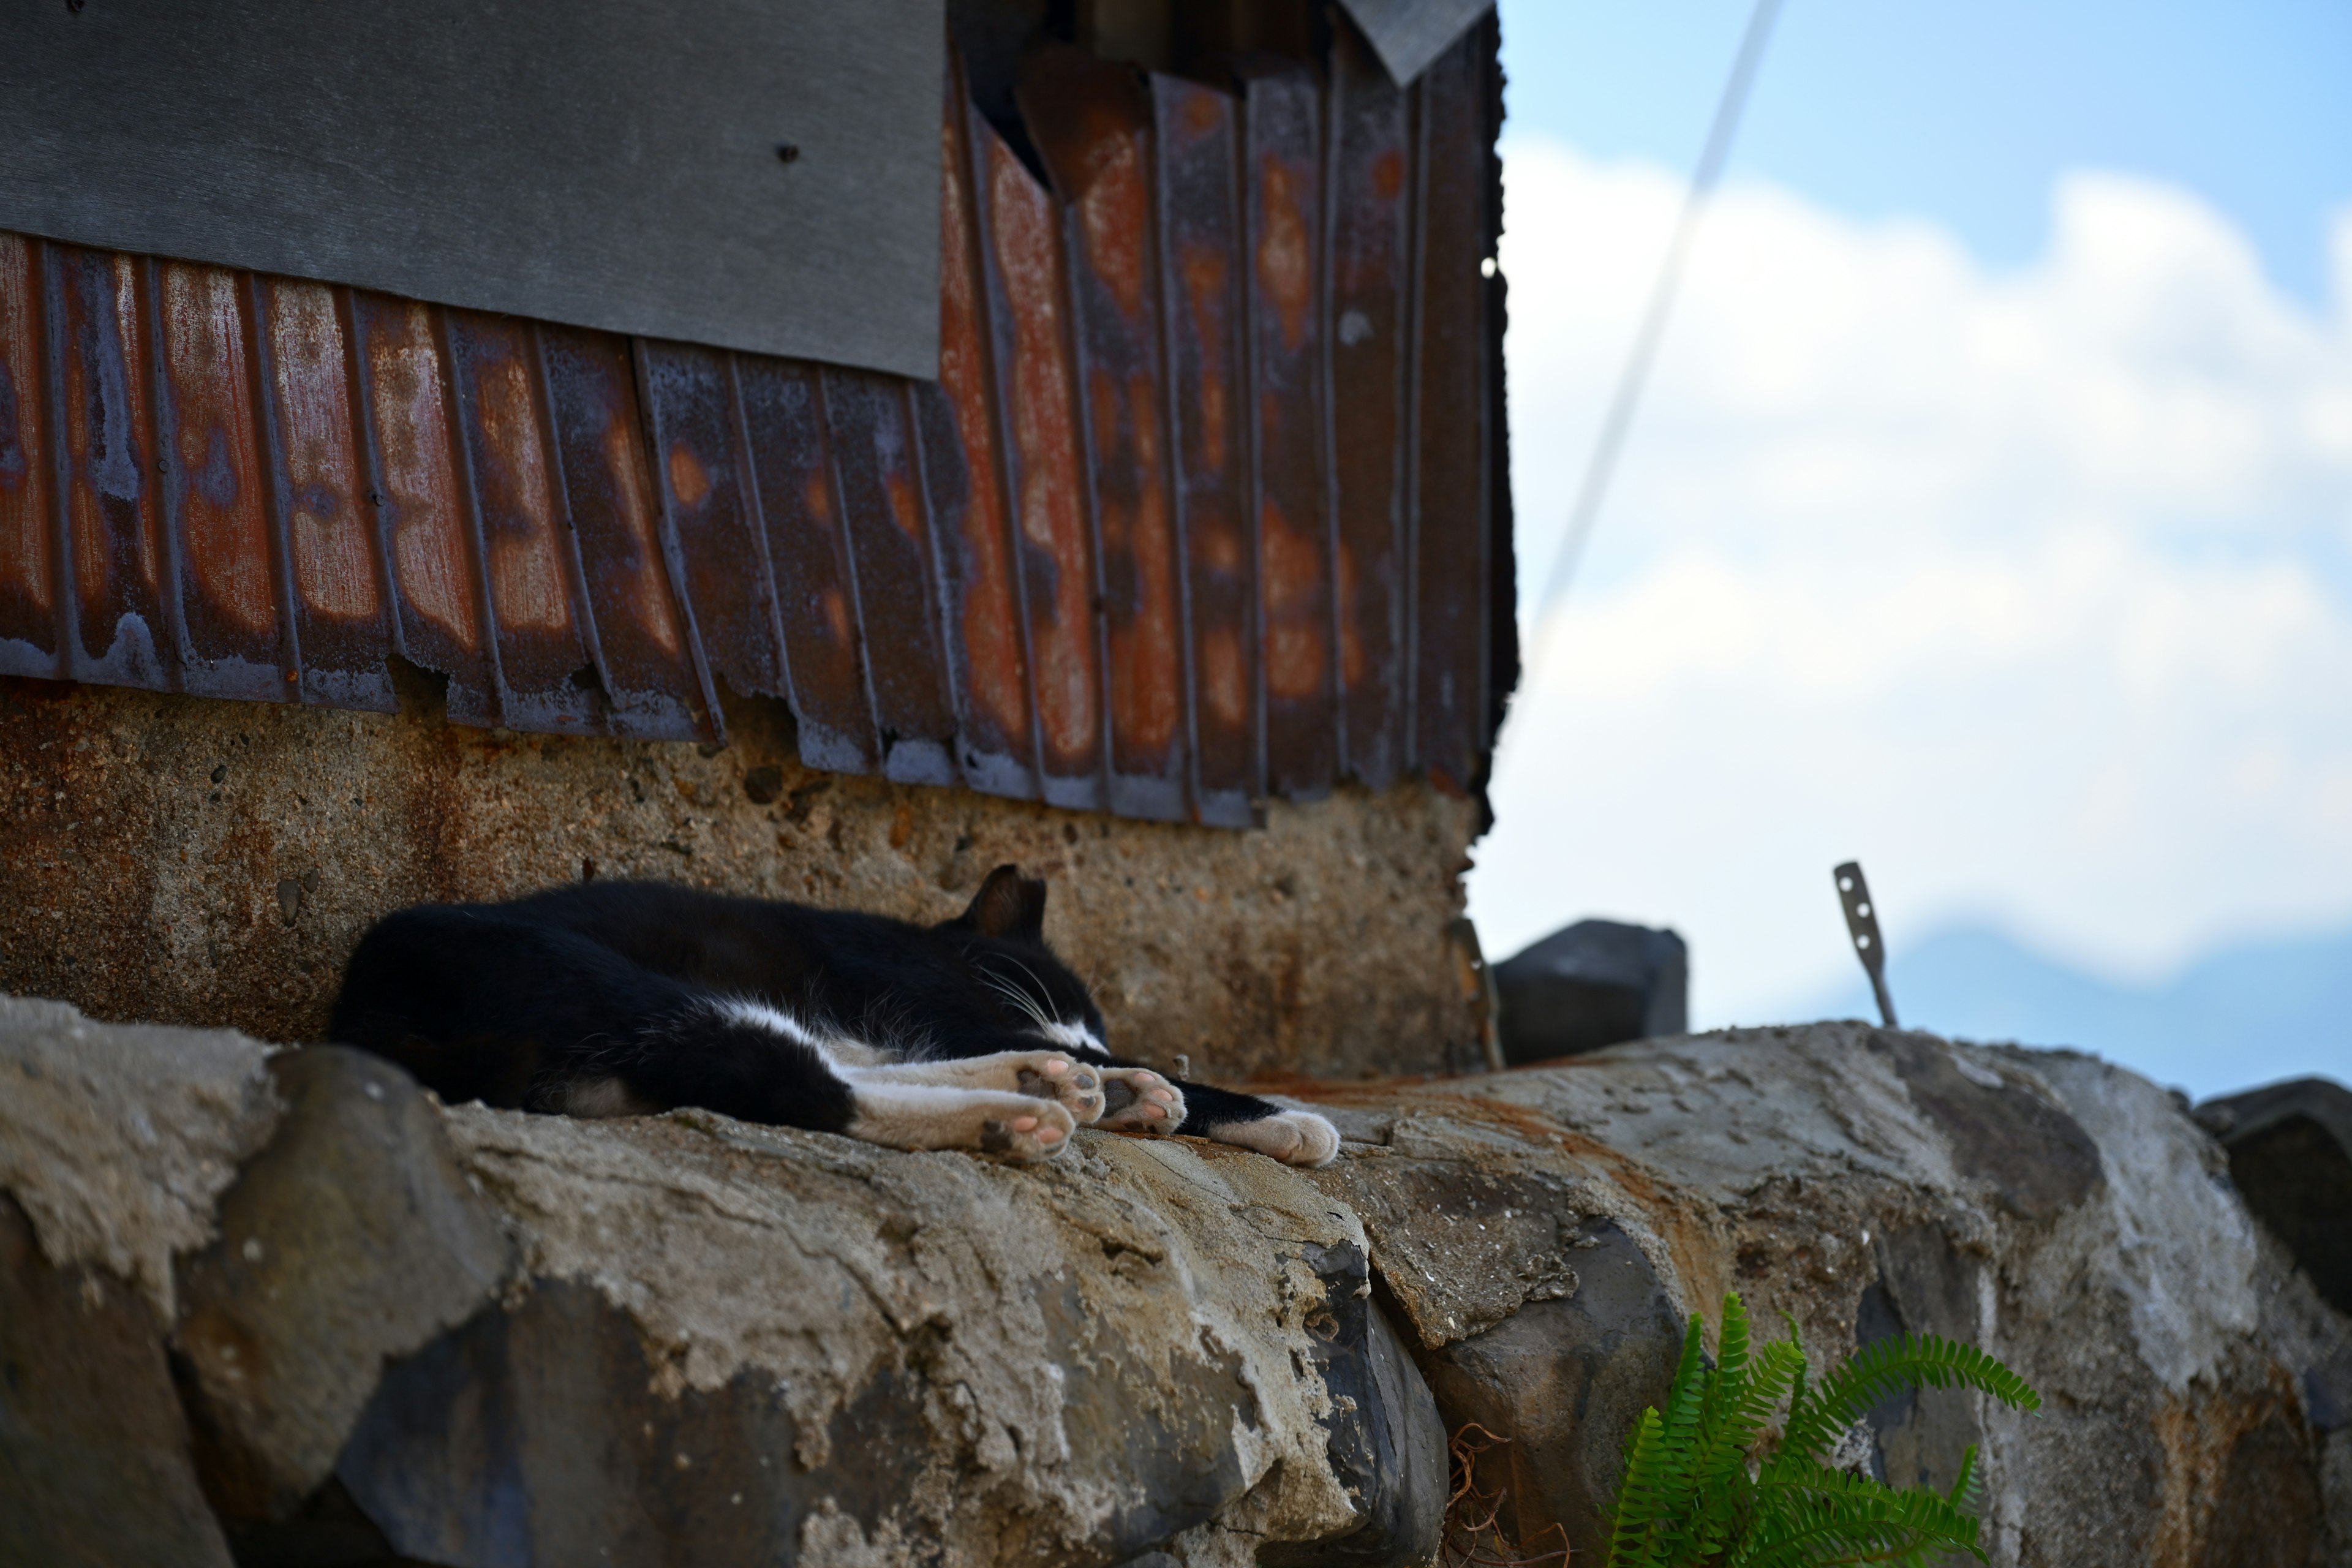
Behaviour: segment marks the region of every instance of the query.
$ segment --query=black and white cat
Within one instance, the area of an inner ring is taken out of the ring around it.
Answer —
[[[446,1100],[598,1118],[696,1106],[748,1121],[830,1131],[903,1149],[976,1149],[1018,1160],[1047,1159],[1067,1146],[1075,1127],[1196,1133],[1306,1166],[1330,1162],[1339,1139],[1325,1118],[1226,1089],[1174,1081],[1106,1051],[1103,1019],[1086,988],[1043,941],[1045,885],[1003,865],[990,875],[962,915],[928,928],[882,916],[730,897],[660,883],[593,881],[499,905],[419,906],[385,918],[367,932],[350,962],[331,1019],[331,1038],[393,1058]]]

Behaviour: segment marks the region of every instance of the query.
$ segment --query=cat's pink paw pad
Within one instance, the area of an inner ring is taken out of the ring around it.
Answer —
[[[988,1118],[981,1125],[979,1146],[982,1151],[1014,1162],[1034,1162],[1051,1158],[1067,1146],[1076,1122],[1069,1110],[1059,1103],[1045,1102],[1034,1110]]]
[[[1171,1132],[1176,1131],[1185,1121],[1186,1105],[1181,1089],[1167,1079],[1150,1069],[1137,1068],[1104,1068],[1106,1108],[1097,1127],[1112,1131]]]
[[[1094,1124],[1105,1110],[1105,1086],[1098,1068],[1055,1054],[1042,1054],[1020,1064],[1016,1080],[1018,1092],[1054,1101],[1066,1108],[1079,1124]]]

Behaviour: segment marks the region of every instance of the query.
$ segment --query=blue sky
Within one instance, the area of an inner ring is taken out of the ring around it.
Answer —
[[[2217,951],[2352,931],[2352,5],[1955,5],[1790,0],[1581,572],[1504,731],[1493,789],[1498,817],[1469,880],[1472,913],[1496,954],[1587,914],[1675,926],[1693,942],[1693,1016],[1703,1026],[1790,1017],[1850,978],[1829,867],[1864,861],[1896,955],[1947,931],[1979,930],[2134,994],[2158,994]],[[1502,10],[1512,117],[1505,142],[1512,430],[1524,622],[1547,570],[1748,10],[1744,3],[1513,3]],[[2352,1068],[2352,1026],[2315,1047]]]
[[[2047,241],[2051,180],[2065,168],[2097,167],[2153,174],[2193,187],[2253,239],[2273,279],[2309,303],[2325,294],[2326,214],[2352,199],[2352,5],[2341,0],[2242,0],[2236,4],[2121,4],[2107,0],[1990,0],[1924,5],[1916,0],[1787,0],[1730,165],[1733,174],[1780,183],[1853,216],[1922,214],[1951,228],[1982,261],[2007,267],[2029,260]],[[1507,0],[1502,10],[1512,130],[1554,134],[1602,159],[1637,157],[1690,168],[1748,12],[1748,0]]]

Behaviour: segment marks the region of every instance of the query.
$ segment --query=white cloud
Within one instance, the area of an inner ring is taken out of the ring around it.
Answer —
[[[1695,1009],[1707,1021],[1761,1015],[1833,977],[1847,960],[1827,868],[1857,854],[1873,875],[1895,942],[1961,914],[1998,919],[2060,952],[2117,972],[2154,973],[2221,937],[2352,914],[2352,212],[2336,222],[2335,311],[2323,318],[2271,286],[2243,237],[2178,186],[2081,174],[2059,184],[2050,250],[2023,270],[1991,273],[1930,224],[1852,222],[1776,188],[1732,186],[1717,202],[1569,615],[1507,730],[1494,792],[1499,821],[1472,879],[1474,913],[1496,952],[1588,912],[1677,924],[1694,942]],[[1520,137],[1507,148],[1511,400],[1525,610],[1543,579],[1600,415],[1682,195],[1675,179],[1652,167],[1597,164],[1559,143]]]

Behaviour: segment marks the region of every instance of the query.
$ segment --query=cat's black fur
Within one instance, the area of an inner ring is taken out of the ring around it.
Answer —
[[[877,915],[730,897],[661,883],[595,882],[564,887],[504,904],[424,906],[391,915],[371,929],[352,957],[331,1019],[331,1037],[397,1060],[446,1100],[604,1116],[694,1106],[765,1123],[842,1132],[906,1147],[976,1147],[1036,1159],[1059,1152],[1074,1124],[1199,1133],[1310,1164],[1337,1152],[1328,1122],[1246,1094],[1168,1079],[1103,1050],[1104,1022],[1086,987],[1043,941],[1045,887],[1005,866],[992,873],[963,915],[928,928]]]

